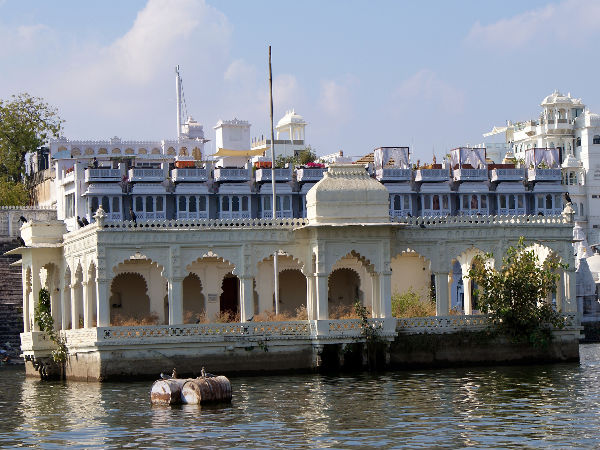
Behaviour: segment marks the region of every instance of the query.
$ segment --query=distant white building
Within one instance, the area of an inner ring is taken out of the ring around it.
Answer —
[[[302,116],[298,114],[293,109],[288,111],[278,122],[275,128],[275,135],[274,150],[276,156],[290,157],[295,156],[300,152],[306,148],[305,139],[305,128],[307,124]],[[267,151],[266,156],[270,156],[271,139],[262,137],[253,139],[252,144],[252,150],[258,150]]]

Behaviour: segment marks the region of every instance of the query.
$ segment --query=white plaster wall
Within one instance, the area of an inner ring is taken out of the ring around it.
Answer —
[[[392,294],[401,294],[407,292],[410,288],[419,295],[423,300],[429,298],[429,294],[431,279],[430,262],[415,252],[408,252],[391,259],[391,264],[392,276],[391,280],[392,288]]]

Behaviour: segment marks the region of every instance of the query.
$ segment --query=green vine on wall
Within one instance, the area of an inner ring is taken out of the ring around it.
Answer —
[[[48,337],[57,345],[56,349],[52,351],[52,357],[55,362],[60,363],[65,363],[68,352],[65,339],[58,334],[56,330],[54,330],[54,320],[51,314],[51,306],[50,295],[47,289],[43,288],[39,290],[38,302],[34,310],[34,319],[42,332],[45,332]]]

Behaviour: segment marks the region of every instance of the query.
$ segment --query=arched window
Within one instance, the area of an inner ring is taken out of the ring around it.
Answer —
[[[154,204],[153,197],[151,196],[146,196],[146,200],[145,205],[146,203],[146,207],[145,211],[148,212],[153,212],[154,210]]]
[[[581,146],[581,137],[577,137],[576,140],[576,146],[579,147]]]
[[[199,210],[202,211],[206,211],[206,198],[205,196],[201,196],[200,198],[199,196]]]
[[[229,211],[229,197],[227,196],[223,196],[222,199],[222,206],[221,210],[224,211]]]
[[[112,211],[115,212],[120,212],[120,198],[118,197],[113,197],[112,206]]]
[[[179,199],[179,205],[178,207],[179,211],[187,211],[187,207],[186,202],[187,204],[187,198],[184,196],[180,196]]]
[[[580,215],[583,216],[584,216],[584,205],[583,201],[580,205]]]
[[[547,194],[546,197],[546,209],[552,209],[553,207],[552,200],[552,196],[551,194]]]
[[[600,135],[594,135],[593,140],[593,144],[600,144]]]
[[[92,215],[95,214],[98,209],[99,205],[98,197],[92,197],[91,200],[91,209]]]
[[[439,210],[440,208],[440,200],[438,195],[433,195],[432,198],[433,208],[431,209],[435,210]]]
[[[499,198],[500,204],[500,208],[505,209],[507,206],[506,197],[508,196],[504,195],[500,195]]]
[[[291,208],[291,200],[290,196],[286,196],[288,195],[284,196],[283,208],[284,210],[289,211]],[[245,198],[247,198],[246,196]]]
[[[395,195],[394,198],[394,204],[393,209],[396,210],[401,210],[401,204],[400,197],[399,195]]]
[[[232,196],[232,211],[239,211],[239,197],[237,196]]]
[[[103,196],[102,199],[102,207],[106,214],[110,212],[110,202],[108,197],[107,196]]]
[[[242,211],[248,211],[248,198],[249,197],[246,196],[242,197]]]
[[[442,195],[442,207],[443,209],[448,210],[449,208],[449,196],[447,195]]]
[[[135,206],[135,210],[138,212],[142,212],[143,210],[143,199],[141,196],[137,196],[139,197],[136,197]]]
[[[163,198],[162,196],[158,196],[156,199],[156,211],[162,211],[164,210],[163,203]]]
[[[509,209],[515,209],[515,195],[509,195]]]
[[[572,202],[572,205],[575,215],[578,215],[579,213],[578,206],[576,202]]]
[[[403,199],[403,203],[404,209],[410,209],[410,198],[408,194],[404,194]]]
[[[197,210],[197,200],[195,196],[190,196],[189,201],[189,212],[196,212]]]
[[[473,194],[471,197],[471,201],[470,208],[471,210],[475,210],[479,209],[478,203],[478,199],[477,195]]]

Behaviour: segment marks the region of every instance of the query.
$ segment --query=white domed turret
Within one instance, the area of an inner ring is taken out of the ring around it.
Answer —
[[[351,164],[334,164],[329,166],[328,172],[325,173],[324,178],[309,190],[306,196],[307,216],[311,224],[360,224],[389,223],[389,192],[382,184],[370,177],[363,166]]]
[[[275,128],[277,132],[277,138],[279,141],[281,133],[289,133],[289,140],[305,140],[305,127],[307,124],[302,116],[296,113],[294,109],[293,109],[286,112],[286,113],[278,122]]]

